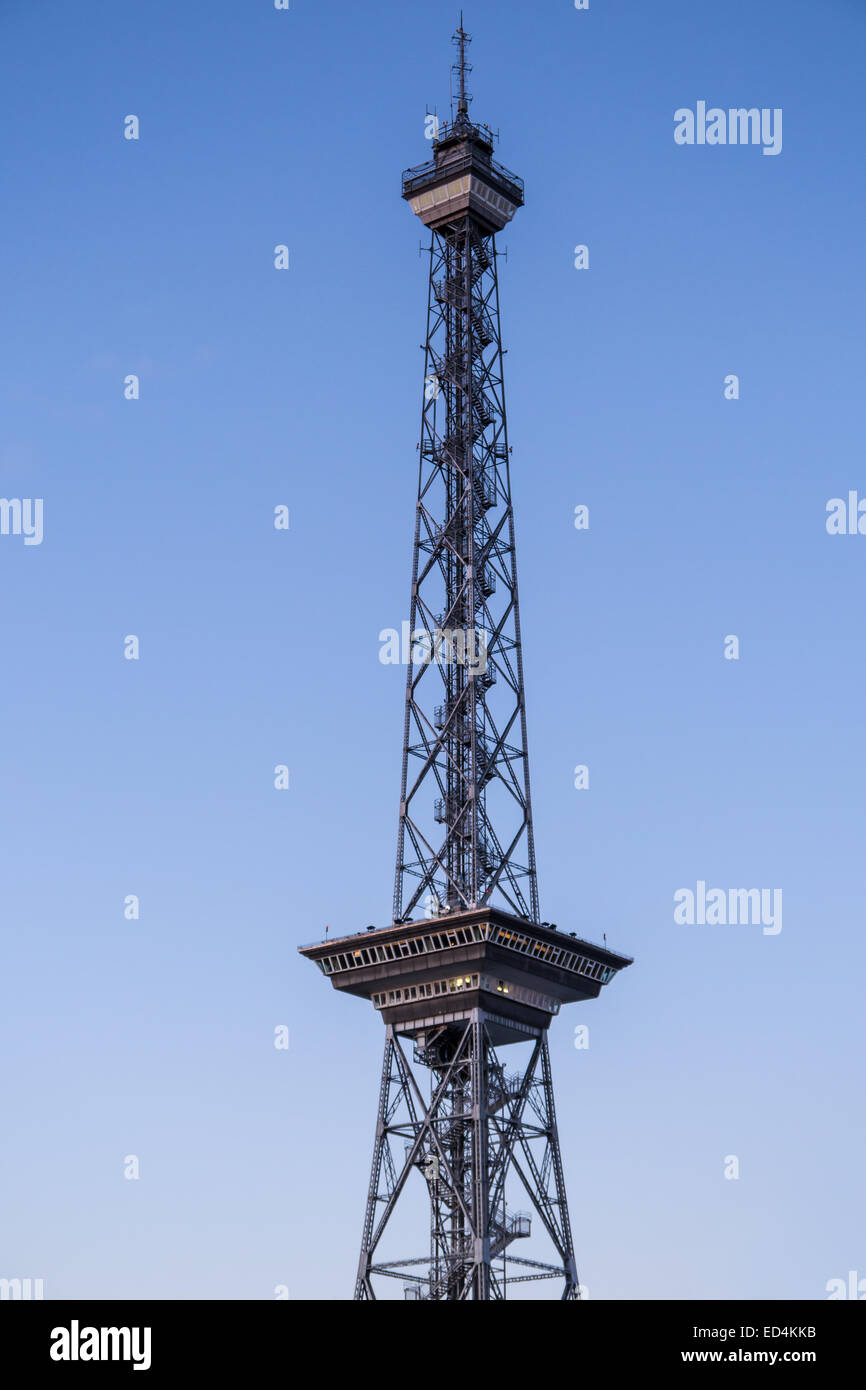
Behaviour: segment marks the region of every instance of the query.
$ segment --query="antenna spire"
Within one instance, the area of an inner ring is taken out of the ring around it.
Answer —
[[[453,41],[458,48],[458,62],[452,66],[452,74],[457,76],[458,83],[457,121],[465,121],[468,117],[469,102],[472,98],[466,87],[466,75],[472,71],[472,66],[466,59],[466,47],[472,38],[466,33],[463,23],[463,13],[461,9],[459,27],[453,36]],[[453,113],[453,95],[452,97],[452,115]]]

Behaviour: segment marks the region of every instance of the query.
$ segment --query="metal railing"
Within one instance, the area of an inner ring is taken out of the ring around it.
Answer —
[[[434,158],[422,164],[408,168],[402,173],[401,186],[403,194],[410,194],[427,183],[432,175],[440,173],[450,178],[473,167],[480,173],[488,168],[494,177],[515,195],[516,199],[522,201],[524,193],[524,180],[491,157],[480,166],[472,157],[470,152],[460,158],[447,162],[439,162]]]

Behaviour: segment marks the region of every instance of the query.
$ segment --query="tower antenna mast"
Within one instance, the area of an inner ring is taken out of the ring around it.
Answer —
[[[468,121],[468,112],[471,95],[467,92],[466,81],[467,74],[472,71],[472,66],[468,63],[466,55],[466,47],[471,41],[471,36],[466,33],[463,22],[463,13],[461,9],[459,26],[453,37],[453,41],[458,47],[458,61],[452,68],[452,98],[451,102],[452,118],[454,117],[453,100],[453,78],[456,74],[458,91],[457,116],[457,121]]]

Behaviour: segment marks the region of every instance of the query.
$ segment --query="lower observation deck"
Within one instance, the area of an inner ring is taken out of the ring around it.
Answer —
[[[367,998],[400,1033],[412,1035],[433,1027],[467,1018],[474,1009],[483,1009],[495,1027],[499,1042],[514,1041],[546,1029],[562,1004],[594,999],[617,972],[632,963],[630,958],[547,926],[535,924],[494,908],[484,907],[329,939],[299,948],[302,955],[316,962],[337,990]]]

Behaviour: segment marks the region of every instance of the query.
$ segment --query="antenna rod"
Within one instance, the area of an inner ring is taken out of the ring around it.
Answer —
[[[452,68],[452,76],[456,69],[458,80],[457,122],[465,121],[468,116],[469,104],[471,97],[467,90],[466,81],[467,73],[471,72],[471,64],[467,63],[466,46],[472,40],[465,30],[463,23],[463,13],[461,9],[459,27],[452,39],[458,45],[458,61]]]

